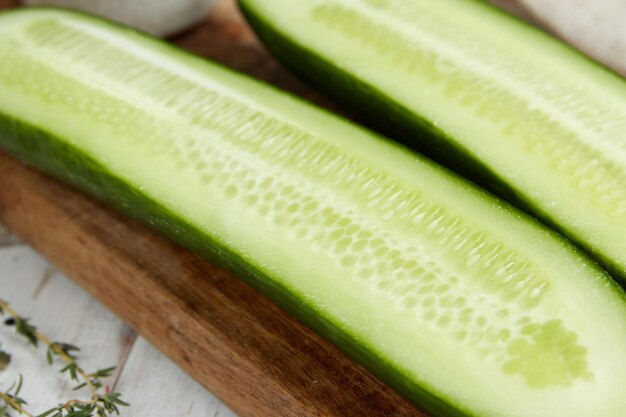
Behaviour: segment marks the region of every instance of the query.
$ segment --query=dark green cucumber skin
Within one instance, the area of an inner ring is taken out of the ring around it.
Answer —
[[[434,416],[449,417],[480,417],[450,404],[424,388],[391,364],[385,362],[357,338],[323,317],[315,308],[279,284],[254,265],[154,200],[149,198],[136,187],[120,178],[87,155],[50,133],[24,122],[0,113],[0,147],[22,162],[61,181],[65,182],[126,214],[147,224],[182,246],[198,254],[210,262],[230,271],[335,345],[344,353],[358,362],[380,379],[392,387],[408,399]]]
[[[526,193],[507,181],[454,139],[427,120],[376,88],[355,78],[332,62],[291,39],[255,12],[253,7],[247,6],[255,0],[237,0],[240,10],[259,38],[272,54],[298,77],[355,115],[358,122],[425,155],[513,204],[564,236],[585,252],[613,276],[626,289],[626,265],[621,264],[586,242],[584,237],[573,233],[549,212],[534,204]],[[511,23],[540,30],[488,4],[481,4],[486,8],[509,19]],[[579,56],[599,67],[604,67],[577,51]]]

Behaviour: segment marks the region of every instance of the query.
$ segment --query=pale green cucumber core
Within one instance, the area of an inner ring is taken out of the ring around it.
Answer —
[[[38,127],[90,157],[135,190],[193,225],[199,232],[295,295],[308,310],[333,324],[387,367],[467,416],[546,417],[623,416],[626,410],[623,388],[626,384],[626,305],[624,295],[602,271],[563,240],[524,215],[425,160],[370,133],[247,78],[192,57],[137,34],[71,14],[44,10],[15,13],[0,17],[0,116]],[[0,146],[17,148],[0,130]]]

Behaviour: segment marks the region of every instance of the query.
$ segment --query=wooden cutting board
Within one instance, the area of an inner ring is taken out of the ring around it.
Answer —
[[[405,400],[335,348],[236,278],[159,236],[151,230],[105,206],[31,170],[0,151],[0,221],[56,264],[77,282],[243,417],[304,417],[424,416]],[[212,58],[319,102],[324,102],[282,69],[261,47],[241,18],[232,0],[221,0],[204,25],[171,40],[198,54]],[[0,6],[7,6],[9,2],[0,0]]]

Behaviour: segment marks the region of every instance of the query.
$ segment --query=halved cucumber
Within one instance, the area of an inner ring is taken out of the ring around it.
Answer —
[[[150,38],[94,18],[53,10],[26,10],[0,15],[0,145],[26,162],[75,185],[160,229],[167,235],[210,258],[218,259],[320,332],[419,405],[440,416],[527,417],[623,417],[626,412],[626,296],[603,271],[554,232],[433,163],[356,126],[258,82],[192,56]]]
[[[543,33],[481,2],[463,0],[239,0],[244,12],[266,45],[289,66],[350,107],[368,115],[373,124],[412,147],[422,150],[456,170],[471,177],[540,218],[577,243],[626,284],[626,93],[624,80]]]

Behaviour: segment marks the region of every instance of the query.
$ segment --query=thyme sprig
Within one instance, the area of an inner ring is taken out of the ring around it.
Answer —
[[[67,374],[70,380],[76,383],[74,390],[88,389],[90,397],[86,400],[73,399],[57,405],[38,415],[31,414],[25,408],[27,402],[19,396],[22,385],[22,375],[7,391],[0,391],[0,400],[5,405],[0,407],[0,417],[8,417],[9,409],[27,417],[106,417],[114,414],[119,414],[119,407],[130,405],[121,399],[121,394],[117,392],[100,392],[103,385],[101,380],[111,375],[116,367],[103,368],[91,373],[86,372],[78,363],[76,354],[81,350],[76,346],[66,343],[53,341],[43,334],[31,323],[29,318],[22,317],[5,302],[0,300],[0,315],[7,315],[4,325],[13,327],[17,334],[25,338],[30,345],[37,348],[40,344],[46,346],[46,358],[49,365],[54,365],[55,358],[66,364],[59,373]],[[6,367],[10,361],[10,355],[0,349],[0,363]]]
[[[7,368],[11,361],[11,355],[0,348],[0,372],[1,372]]]
[[[5,405],[4,407],[0,407],[0,417],[8,416],[8,407],[9,407],[15,410],[20,414],[24,414],[28,417],[33,417],[23,408],[27,403],[25,400],[19,397],[19,394],[21,390],[23,379],[20,373],[18,380],[12,384],[10,388],[5,392],[0,392],[0,399],[4,401]]]

